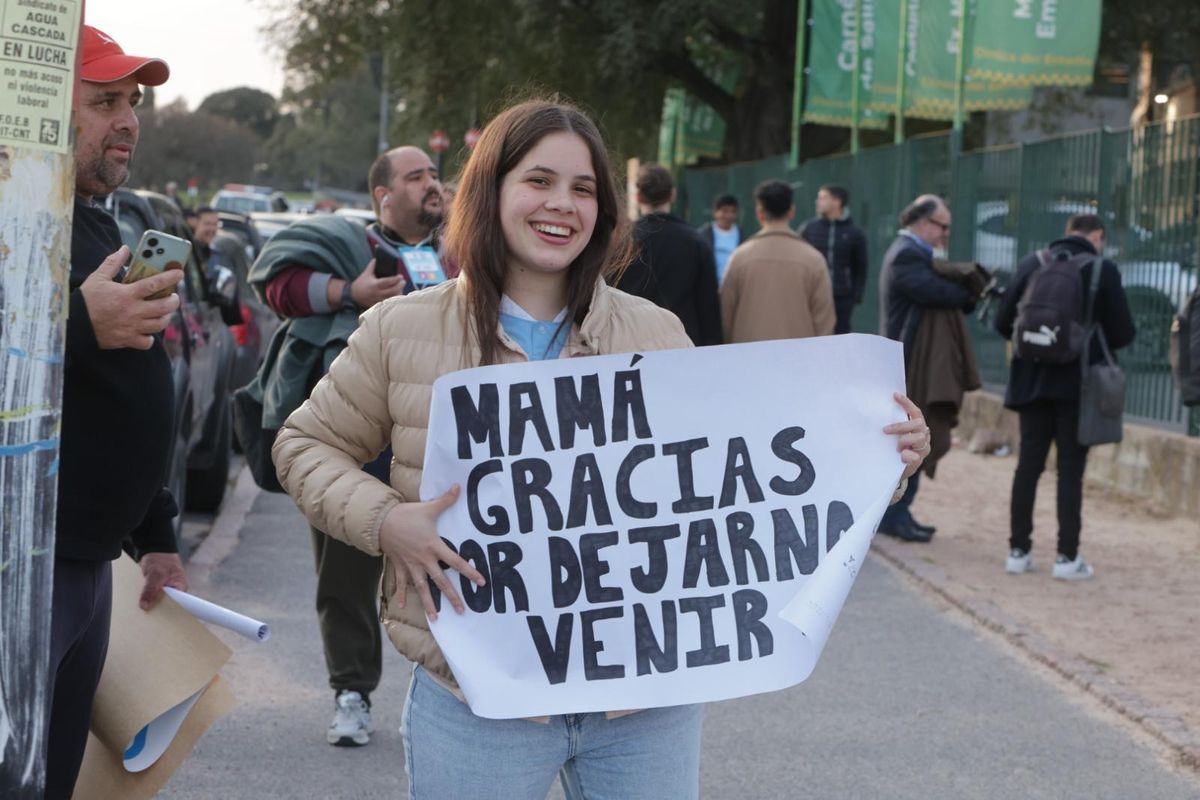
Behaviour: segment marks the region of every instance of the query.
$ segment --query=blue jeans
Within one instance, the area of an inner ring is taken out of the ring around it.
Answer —
[[[417,666],[407,694],[401,728],[411,800],[443,800],[450,798],[521,800],[544,800],[556,775],[560,775],[568,800],[686,800],[699,797],[699,758],[703,705],[691,705],[649,709],[608,720],[603,713],[555,715],[546,723],[523,720],[493,720],[474,716],[469,707]]]

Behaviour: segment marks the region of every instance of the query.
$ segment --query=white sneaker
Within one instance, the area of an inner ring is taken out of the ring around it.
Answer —
[[[1073,581],[1086,580],[1094,577],[1094,571],[1091,565],[1078,556],[1073,560],[1068,560],[1060,554],[1053,568],[1053,577],[1056,579]]]
[[[1031,552],[1014,548],[1010,552],[1007,558],[1006,565],[1006,572],[1010,574],[1023,574],[1033,569]]]
[[[373,731],[369,706],[357,691],[343,691],[337,696],[336,703],[337,708],[332,722],[327,732],[327,743],[337,746],[361,746],[369,743],[369,736]]]

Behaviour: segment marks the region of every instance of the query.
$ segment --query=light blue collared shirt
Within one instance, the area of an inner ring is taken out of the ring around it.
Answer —
[[[932,257],[935,252],[935,248],[917,235],[906,229],[901,229],[898,234],[905,236],[915,243],[925,252]]]
[[[507,335],[517,343],[532,361],[545,360],[559,358],[569,336],[570,326],[562,324],[566,318],[568,309],[564,307],[552,321],[539,321],[532,316],[506,295],[502,295],[499,309],[501,325]]]

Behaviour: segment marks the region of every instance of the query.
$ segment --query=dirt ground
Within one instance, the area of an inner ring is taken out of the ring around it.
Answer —
[[[1017,458],[975,455],[958,446],[938,465],[937,480],[924,480],[912,510],[919,520],[939,528],[931,544],[905,546],[905,554],[919,555],[944,571],[951,590],[961,596],[987,600],[1058,647],[1064,655],[1080,657],[1139,694],[1150,703],[1179,716],[1193,733],[1200,734],[1200,520],[1154,516],[1146,507],[1088,488],[1085,493],[1080,553],[1096,568],[1094,580],[1078,582],[1055,581],[1050,574],[1056,548],[1055,473],[1049,468],[1039,484],[1035,518],[1033,572],[1017,576],[1005,573],[1011,481]]]

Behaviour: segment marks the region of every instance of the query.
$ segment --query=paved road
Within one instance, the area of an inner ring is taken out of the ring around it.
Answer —
[[[711,705],[705,723],[702,793],[705,798],[920,798],[1053,798],[1197,800],[1200,781],[1167,765],[1142,737],[1091,701],[1010,654],[1001,642],[978,632],[872,559],[861,576],[816,673],[807,683],[786,691]],[[398,725],[409,672],[407,663],[387,647],[384,683],[374,698],[378,731],[368,748],[330,748],[322,738],[332,710],[332,694],[327,690],[312,601],[311,558],[305,524],[285,496],[259,494],[245,520],[236,549],[203,587],[206,595],[271,622],[271,641],[261,646],[227,636],[236,653],[225,672],[240,700],[239,708],[212,728],[159,797],[171,798],[405,798],[406,792]]]

